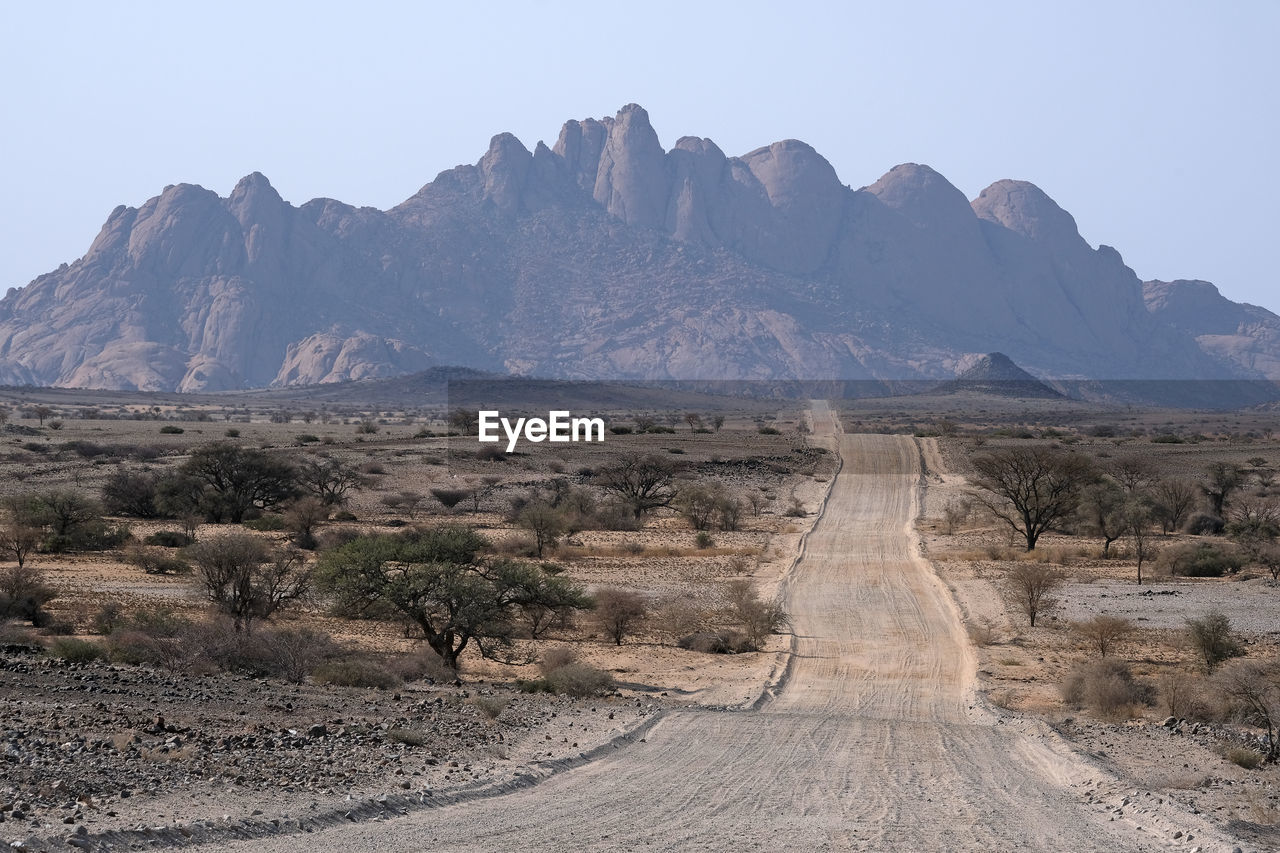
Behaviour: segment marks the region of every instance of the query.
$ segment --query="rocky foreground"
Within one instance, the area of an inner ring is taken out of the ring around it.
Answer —
[[[191,836],[242,837],[362,818],[532,781],[651,718],[658,707],[650,701],[617,695],[590,700],[524,694],[489,684],[407,684],[396,692],[301,685],[225,674],[186,676],[126,665],[67,663],[25,646],[5,646],[0,667],[0,837],[29,849],[127,849],[139,844],[178,843]]]

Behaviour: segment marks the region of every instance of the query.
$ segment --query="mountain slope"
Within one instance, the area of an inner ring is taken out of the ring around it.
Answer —
[[[1110,247],[1090,248],[1069,215],[1032,184],[1000,180],[971,202],[932,168],[906,163],[859,191],[843,185],[828,162],[802,141],[785,140],[733,158],[709,140],[686,136],[664,151],[644,109],[630,104],[612,118],[566,122],[554,146],[528,149],[511,134],[499,134],[479,162],[447,170],[391,211],[357,208],[327,198],[290,206],[259,173],[247,176],[226,199],[197,186],[174,185],[139,208],[116,208],[86,255],[0,300],[0,383],[187,391],[303,384],[397,375],[442,364],[562,378],[857,379],[949,378],[967,356],[999,350],[1041,376],[1091,379],[1256,377],[1274,368],[1275,343],[1264,340],[1250,365],[1206,353],[1192,333],[1147,310],[1142,283]]]
[[[1270,378],[1280,378],[1280,316],[1258,306],[1233,302],[1222,296],[1212,283],[1194,280],[1178,280],[1173,282],[1153,281],[1144,282],[1144,295],[1148,310],[1159,320],[1193,336],[1202,349],[1227,364],[1245,371],[1253,371]]]

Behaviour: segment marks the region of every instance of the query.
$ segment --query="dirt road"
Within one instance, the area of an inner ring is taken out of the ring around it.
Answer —
[[[913,524],[919,498],[920,452],[912,438],[897,436],[834,436],[845,463],[787,592],[798,638],[790,679],[760,711],[676,711],[658,724],[642,742],[518,793],[300,836],[282,837],[220,848],[261,851],[330,850],[381,851],[646,850],[1072,850],[1190,849],[1209,840],[1197,824],[1195,842],[1173,841],[1167,822],[1114,813],[1085,799],[1107,781],[1044,733],[973,707],[974,661],[951,600],[915,547]],[[830,429],[830,413],[817,406],[815,424]]]

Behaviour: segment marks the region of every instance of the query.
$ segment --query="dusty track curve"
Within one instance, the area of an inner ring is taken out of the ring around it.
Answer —
[[[1164,840],[1083,804],[1071,787],[1088,770],[1068,752],[1039,735],[1023,733],[972,707],[973,658],[950,597],[917,551],[912,526],[919,500],[920,452],[913,439],[899,436],[834,436],[845,461],[788,592],[797,635],[796,656],[786,686],[757,712],[676,711],[666,716],[641,742],[529,789],[497,797],[299,836],[258,839],[217,849],[267,851],[328,850],[364,851],[655,850],[1108,850],[1163,849]],[[831,423],[830,413],[822,405],[815,408],[817,426]]]

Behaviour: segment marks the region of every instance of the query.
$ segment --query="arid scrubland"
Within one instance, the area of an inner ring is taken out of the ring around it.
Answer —
[[[846,429],[916,433],[928,474],[920,526],[925,552],[956,598],[979,656],[979,684],[990,702],[1016,714],[1040,715],[1088,756],[1154,796],[1174,792],[1214,819],[1273,844],[1280,811],[1275,762],[1280,711],[1280,550],[1280,494],[1274,481],[1280,460],[1274,413],[1159,411],[1071,403],[974,398],[968,401],[935,399],[932,412],[920,400],[897,408],[892,400],[853,405],[844,418]]]
[[[522,764],[573,756],[630,730],[666,705],[692,703],[716,707],[749,704],[779,668],[788,622],[775,589],[833,476],[834,455],[807,445],[800,409],[610,412],[607,440],[594,444],[523,444],[511,455],[462,435],[466,412],[266,403],[252,396],[91,399],[24,400],[17,392],[0,402],[0,595],[4,656],[0,709],[8,765],[0,801],[5,836],[43,837],[259,810],[300,811],[401,790],[447,789],[506,778]]]

